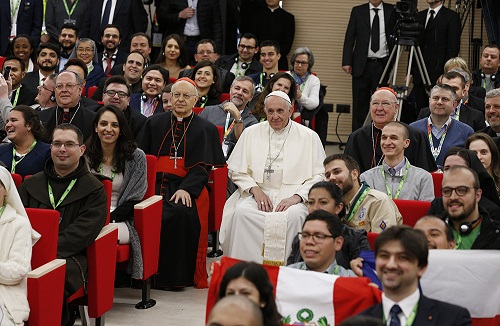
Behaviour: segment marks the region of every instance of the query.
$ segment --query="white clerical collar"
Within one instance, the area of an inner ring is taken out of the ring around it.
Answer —
[[[272,12],[273,12],[279,9],[281,7],[277,6],[279,7],[273,9],[269,7],[267,8]]]
[[[272,130],[272,132],[277,134],[281,134],[288,131],[291,127],[292,124],[291,119],[289,119],[287,125],[283,128],[282,129],[277,131],[273,129],[269,124],[269,126]]]
[[[393,305],[398,304],[400,307],[405,317],[401,324],[403,325],[406,321],[410,315],[415,306],[418,302],[420,297],[420,292],[418,288],[410,295],[399,302],[396,302],[390,299],[383,292],[382,297],[382,303],[384,315],[387,321],[390,317],[390,311]]]

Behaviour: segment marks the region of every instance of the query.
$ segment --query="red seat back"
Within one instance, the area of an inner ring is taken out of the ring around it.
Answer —
[[[22,176],[18,174],[14,173],[11,173],[11,175],[15,185],[17,189],[21,184],[23,180],[22,181]]]
[[[368,232],[367,234],[367,238],[369,243],[372,250],[373,251],[374,251],[374,247],[375,241],[379,234],[379,233],[372,232]]]
[[[155,195],[156,172],[156,168],[157,158],[153,155],[148,155],[150,154],[146,155],[147,171],[147,189],[145,194],[143,198],[143,200]]]
[[[110,220],[110,210],[112,191],[112,181],[110,180],[101,180],[102,183],[106,192],[107,198],[107,216],[105,225],[109,224]]]
[[[195,113],[197,115],[205,109],[201,107],[194,107],[193,110]]]
[[[94,93],[97,89],[99,87],[95,86],[91,86],[91,88],[90,86],[87,93],[87,97],[90,98],[91,98]]]
[[[403,224],[409,226],[413,228],[418,219],[426,215],[430,207],[431,202],[424,201],[408,200],[394,199],[394,202],[396,205],[403,218]]]
[[[56,258],[57,254],[58,232],[60,216],[59,212],[55,210],[34,208],[26,208],[26,211],[33,229],[40,233],[41,237],[33,247],[31,263],[32,269],[35,269],[48,262]]]
[[[169,83],[171,84],[175,83],[177,79],[172,77],[169,78]]]
[[[432,176],[434,188],[434,191],[435,197],[442,197],[441,189],[442,185],[443,173],[433,172],[431,174]]]
[[[223,93],[221,94],[219,99],[222,104],[225,101],[229,101],[230,99],[230,94],[228,93]]]

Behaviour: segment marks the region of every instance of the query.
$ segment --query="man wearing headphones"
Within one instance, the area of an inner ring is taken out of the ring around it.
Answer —
[[[259,52],[258,40],[253,34],[245,33],[242,36],[238,45],[238,52],[234,54],[221,56],[215,63],[217,66],[228,70],[237,77],[243,75],[250,75],[262,72],[262,65],[255,58],[255,54]]]
[[[279,44],[273,40],[264,40],[260,45],[260,62],[263,68],[261,72],[249,76],[254,79],[255,89],[256,92],[261,92],[268,83],[271,78],[279,71],[279,60],[281,57]]]
[[[500,223],[491,219],[486,211],[478,207],[478,203],[481,198],[482,192],[480,188],[478,176],[475,171],[467,167],[461,166],[453,166],[444,173],[442,184],[442,196],[444,208],[443,217],[446,222],[452,227],[457,249],[500,249]]]
[[[476,86],[483,87],[487,92],[495,88],[500,87],[500,74],[499,70],[500,58],[500,49],[497,45],[493,44],[487,44],[483,49],[482,54],[480,60],[480,69],[473,71],[472,76],[473,84]]]
[[[142,94],[132,94],[130,98],[130,107],[147,117],[156,114],[164,112],[162,105],[161,94],[162,89],[166,86],[169,80],[169,72],[158,64],[154,64],[147,67],[142,74]]]

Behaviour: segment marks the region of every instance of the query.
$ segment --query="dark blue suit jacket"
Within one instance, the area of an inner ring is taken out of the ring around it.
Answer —
[[[469,311],[464,308],[451,304],[431,299],[421,295],[418,305],[417,313],[413,325],[424,326],[464,326],[471,325],[471,319]],[[380,303],[369,308],[361,312],[360,315],[365,315],[383,319],[383,311],[382,304]]]
[[[43,170],[45,165],[46,160],[50,157],[50,145],[41,141],[38,141],[35,147],[26,155],[24,159],[16,165],[15,173],[20,174],[23,178],[27,175],[33,175]],[[5,164],[8,171],[11,171],[13,154],[13,143],[0,145],[0,160]]]
[[[43,4],[42,0],[21,0],[19,7],[17,19],[17,35],[24,34],[30,35],[34,39],[36,47],[38,47],[41,34],[43,10]],[[0,55],[7,56],[7,52],[9,45],[9,39],[12,27],[10,1],[2,0],[0,3]]]
[[[142,93],[135,93],[137,94],[133,94],[130,96],[130,100],[129,107],[133,110],[141,114],[141,106],[142,98],[141,100]],[[157,103],[157,104],[156,108],[153,114],[154,115],[165,112],[163,108],[162,102],[160,99]]]

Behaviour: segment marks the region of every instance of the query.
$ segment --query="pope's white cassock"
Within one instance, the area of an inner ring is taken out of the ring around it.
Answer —
[[[310,129],[290,120],[287,126],[278,132],[272,129],[267,121],[245,128],[228,161],[229,176],[239,189],[226,201],[219,238],[225,255],[235,258],[276,265],[283,265],[290,252],[293,238],[300,231],[307,212],[306,204],[309,188],[317,182],[324,180],[324,165],[325,153],[318,135]],[[302,198],[302,202],[289,207],[285,212],[264,212],[259,210],[256,201],[249,191],[253,186],[259,186],[272,202],[274,211],[281,200],[297,194]]]

